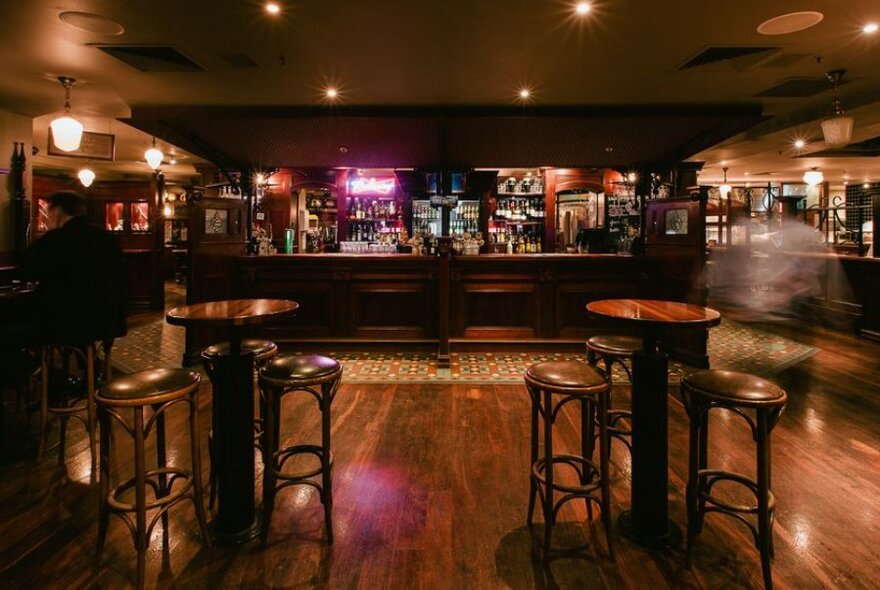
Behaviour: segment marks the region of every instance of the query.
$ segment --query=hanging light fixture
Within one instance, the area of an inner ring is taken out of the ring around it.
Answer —
[[[722,199],[728,198],[732,190],[732,186],[727,182],[727,177],[728,167],[723,167],[723,184],[719,186],[720,194]]]
[[[831,115],[822,121],[821,125],[825,142],[829,145],[840,146],[847,145],[851,141],[854,122],[853,118],[845,115],[838,93],[840,81],[846,70],[839,69],[827,72],[826,75],[830,81],[834,84],[834,96]]]
[[[84,168],[78,171],[78,178],[82,185],[87,188],[91,186],[96,176],[95,172],[88,168]]]
[[[158,171],[159,168],[164,158],[164,154],[160,149],[156,147],[155,135],[152,140],[152,147],[146,150],[144,154],[145,159],[148,164],[154,171]]]
[[[62,76],[57,79],[65,89],[64,115],[53,120],[50,124],[54,146],[65,152],[71,152],[79,149],[81,142],[84,127],[82,123],[70,116],[70,91],[76,80],[69,77]]]
[[[824,174],[815,167],[811,168],[811,169],[804,173],[803,180],[807,185],[812,186],[816,186],[824,182]]]

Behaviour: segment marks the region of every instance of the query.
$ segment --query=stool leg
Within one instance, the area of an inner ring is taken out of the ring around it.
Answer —
[[[108,412],[102,409],[98,413],[100,424],[100,452],[101,456],[100,463],[101,474],[99,480],[98,513],[98,532],[96,552],[94,566],[95,571],[99,569],[105,543],[109,519],[109,508],[107,501],[110,490],[110,469],[111,423]]]
[[[192,464],[194,495],[193,499],[195,506],[196,515],[202,537],[203,543],[206,547],[211,547],[211,542],[207,526],[207,520],[203,500],[203,491],[200,446],[200,433],[197,398],[198,389],[191,394],[189,402],[191,460]]]
[[[69,417],[66,415],[59,416],[59,444],[57,462],[59,466],[63,466],[65,462],[66,448],[66,436]]]
[[[216,452],[216,446],[213,437],[213,429],[208,438],[209,462],[210,460],[209,471],[209,509],[213,510],[216,502],[218,481],[218,475],[215,467],[217,459]]]
[[[137,407],[133,409],[134,415],[134,425],[135,478],[136,513],[135,526],[135,541],[137,556],[137,589],[143,590],[145,583],[145,569],[148,540],[146,532],[146,495],[144,421],[144,414],[143,407]]]
[[[554,524],[554,502],[553,479],[553,454],[552,431],[552,392],[544,390],[544,437],[545,443],[544,448],[545,470],[544,474],[545,478],[544,511],[545,526],[544,545],[544,556],[546,557],[550,551],[552,532],[552,528]]]
[[[592,402],[587,398],[580,399],[581,411],[581,456],[586,459],[591,460],[594,450],[594,436],[593,432],[594,414],[594,408]],[[588,485],[592,478],[593,472],[584,466],[580,476],[580,484],[583,486]],[[591,522],[593,518],[592,509],[592,502],[589,497],[584,497],[588,520]]]
[[[699,431],[698,468],[700,472],[708,469],[708,442],[709,416],[710,406],[706,405],[702,405],[699,410],[700,414],[699,423]],[[696,534],[701,533],[703,526],[705,514],[705,505],[706,503],[703,492],[705,489],[706,478],[698,473],[697,478],[697,500],[698,508],[696,522]]]
[[[691,407],[689,398],[685,398],[686,406],[689,411],[689,456],[688,476],[686,488],[687,529],[686,550],[686,567],[691,568],[694,545],[698,533],[697,526],[699,506],[698,495],[699,448],[701,437],[701,428],[700,421],[702,413],[700,409]]]
[[[321,408],[322,420],[322,451],[321,455],[322,471],[322,482],[321,499],[324,506],[325,520],[325,525],[328,543],[333,543],[332,510],[332,475],[331,452],[331,409],[332,395],[336,382],[322,384]]]
[[[610,440],[607,419],[601,419],[600,424],[600,438],[599,443],[601,488],[602,504],[601,508],[609,554],[611,561],[616,561],[613,539],[609,469],[610,455]],[[601,416],[607,418],[610,389],[599,395],[599,404],[598,411]]]
[[[768,439],[767,414],[765,410],[759,410],[757,414],[757,476],[758,498],[758,537],[763,576],[765,589],[771,590],[773,586],[771,569],[770,552],[772,531],[770,519],[769,500],[769,468],[770,460]]]
[[[95,347],[92,343],[86,346],[86,418],[87,434],[89,438],[89,445],[91,461],[91,470],[90,481],[93,485],[97,480],[98,475],[97,470],[97,427],[95,393],[96,392]]]
[[[263,519],[261,535],[262,544],[266,546],[275,498],[275,460],[274,456],[278,447],[278,436],[276,432],[279,427],[277,415],[277,406],[280,392],[273,388],[266,388],[266,395],[263,452],[264,469],[263,474]]]
[[[165,425],[165,419],[164,412],[160,412],[156,417],[156,441],[157,465],[159,469],[167,467]],[[169,525],[168,510],[162,514],[163,539],[163,549],[167,551],[169,546],[168,523]],[[158,477],[159,486],[157,492],[157,496],[161,498],[168,494],[167,475],[160,473]],[[153,405],[153,410],[155,411],[159,408]]]
[[[533,517],[536,499],[538,492],[537,480],[533,477],[531,469],[538,460],[539,414],[539,407],[540,401],[537,392],[527,385],[527,387],[530,396],[531,406],[531,425],[530,448],[529,479],[530,488],[527,518],[527,523],[530,527],[533,522]]]
[[[42,460],[48,434],[47,430],[48,422],[48,399],[49,377],[49,351],[47,346],[41,353],[41,370],[40,393],[40,413],[39,436],[39,441],[36,460],[39,464]]]

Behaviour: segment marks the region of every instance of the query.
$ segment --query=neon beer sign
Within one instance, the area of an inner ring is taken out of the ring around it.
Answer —
[[[394,190],[395,184],[395,178],[378,179],[374,178],[357,178],[350,181],[349,186],[349,190],[351,194],[375,194],[388,195]]]

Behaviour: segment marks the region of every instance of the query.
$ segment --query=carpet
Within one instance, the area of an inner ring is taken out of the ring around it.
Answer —
[[[408,352],[388,353],[348,352],[331,352],[344,366],[344,380],[351,383],[409,382],[414,383],[521,383],[523,373],[529,365],[546,360],[586,360],[586,354],[560,353],[499,352],[491,353],[452,353],[450,368],[439,369],[433,354]],[[819,349],[733,321],[726,321],[710,331],[709,352],[712,367],[742,371],[765,377],[773,376],[817,353]],[[131,330],[126,337],[118,340],[114,346],[113,361],[115,367],[126,373],[156,367],[179,367],[184,350],[184,329],[158,321]],[[670,381],[677,381],[692,368],[676,361],[670,361]],[[615,364],[613,378],[618,382],[626,381],[627,375]]]

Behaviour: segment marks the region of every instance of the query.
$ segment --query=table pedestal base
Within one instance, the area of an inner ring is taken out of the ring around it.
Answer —
[[[632,511],[629,510],[622,513],[618,518],[617,523],[618,529],[621,535],[633,542],[644,547],[654,549],[664,549],[678,546],[682,541],[682,533],[680,527],[672,521],[667,519],[666,524],[666,532],[659,535],[655,535],[640,533],[634,525],[632,518]]]
[[[228,546],[242,544],[258,536],[262,531],[262,519],[258,511],[255,515],[253,523],[248,527],[238,532],[230,532],[218,528],[217,518],[208,523],[208,528],[213,544],[217,546]]]
[[[218,476],[218,508],[216,517],[211,524],[214,540],[218,545],[243,542],[259,534],[259,521],[255,507],[254,406],[253,354],[240,354],[240,340],[233,339],[231,345],[232,353],[217,358],[214,365],[213,402],[216,406],[214,433],[217,463],[214,467]]]

